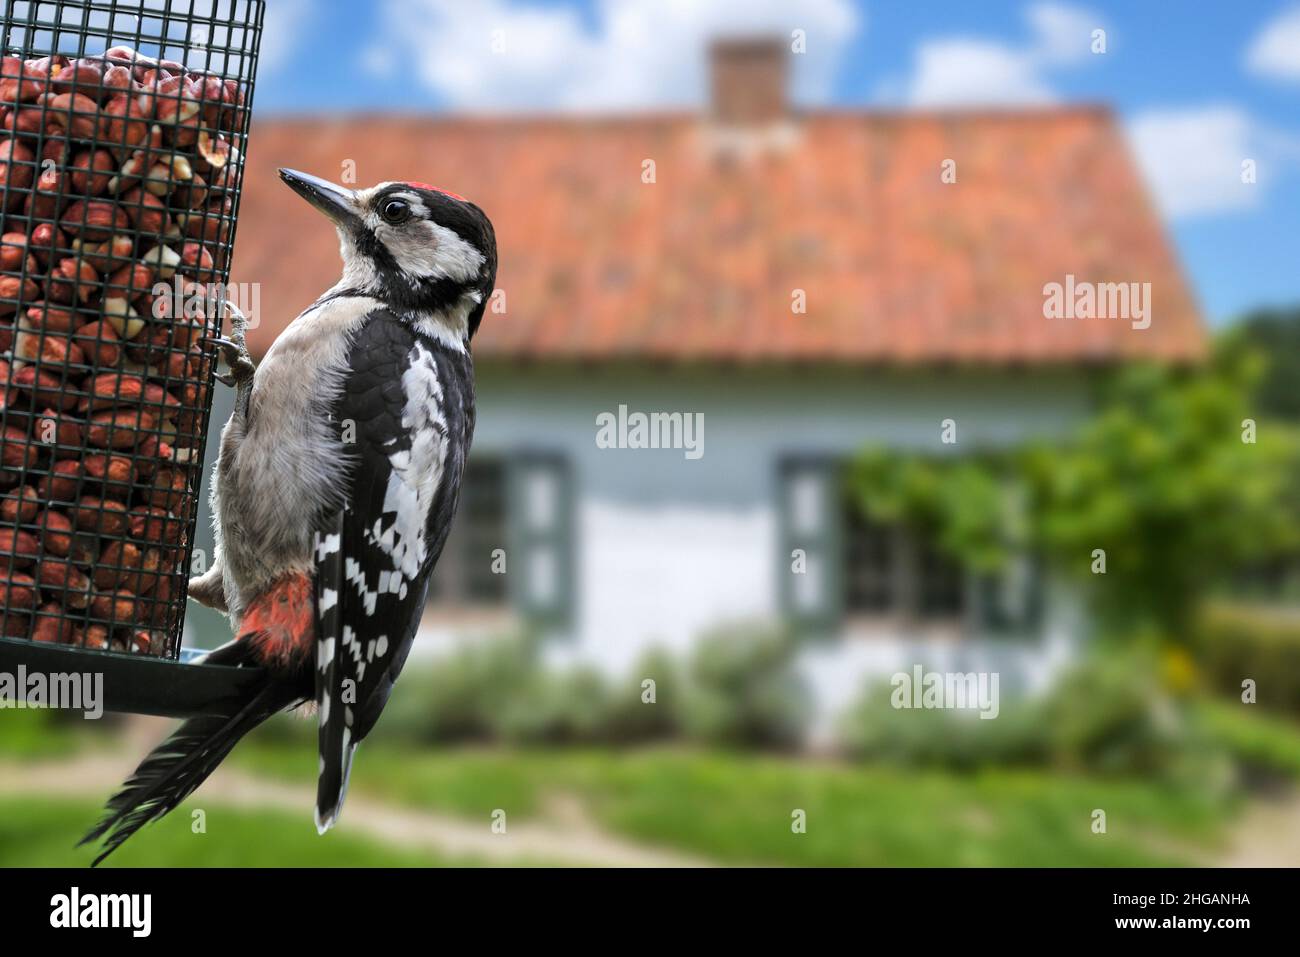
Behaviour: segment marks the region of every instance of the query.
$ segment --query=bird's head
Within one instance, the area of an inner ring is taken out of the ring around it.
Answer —
[[[496,250],[493,226],[479,207],[459,196],[422,183],[387,182],[362,190],[353,190],[307,174],[283,168],[279,174],[286,184],[329,218],[338,230],[344,267],[342,284],[379,299],[397,314],[428,316],[447,325],[450,331],[467,340],[475,333],[495,283]]]

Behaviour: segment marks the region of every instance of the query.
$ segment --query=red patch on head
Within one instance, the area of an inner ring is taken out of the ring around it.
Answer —
[[[441,193],[462,202],[469,202],[463,196],[435,186],[427,183],[415,182],[408,181],[403,184],[416,189],[432,191]]]

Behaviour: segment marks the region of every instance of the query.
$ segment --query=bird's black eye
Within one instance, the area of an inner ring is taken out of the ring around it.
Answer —
[[[411,212],[409,204],[401,199],[392,199],[383,203],[380,210],[381,217],[388,223],[392,225],[398,225],[409,219]]]

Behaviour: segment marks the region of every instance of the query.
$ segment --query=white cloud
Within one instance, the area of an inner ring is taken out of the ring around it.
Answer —
[[[1246,66],[1250,71],[1259,75],[1290,82],[1300,82],[1300,7],[1292,7],[1267,24],[1250,46],[1246,54]]]
[[[849,0],[806,0],[797,7],[781,0],[601,0],[588,18],[574,6],[534,6],[523,0],[492,0],[471,4],[449,0],[383,0],[381,32],[365,55],[372,69],[384,60],[412,62],[413,78],[459,109],[490,111],[542,109],[577,110],[649,108],[700,104],[707,92],[706,51],[709,38],[737,33],[790,35],[795,28],[805,30],[808,52],[792,57],[793,95],[803,103],[827,97],[844,47],[859,25],[858,16]]]
[[[1040,103],[1055,99],[1050,90],[1038,75],[1038,68],[1028,56],[1002,44],[974,39],[945,39],[924,42],[918,49],[915,58],[915,71],[906,92],[907,101],[916,106],[937,106]]]
[[[1057,3],[1036,3],[1027,10],[1025,16],[1032,29],[1034,39],[1030,55],[1043,65],[1065,65],[1081,62],[1091,55],[1092,32],[1101,26],[1098,17],[1086,10]]]
[[[1077,65],[1089,56],[1093,30],[1101,26],[1099,19],[1084,9],[1057,3],[1039,3],[1028,8],[1025,14],[1030,36],[1022,45],[975,37],[944,37],[921,42],[916,51],[912,76],[902,85],[905,101],[917,106],[967,106],[1032,104],[1050,102],[1056,98],[1043,74],[1047,71]]]
[[[287,64],[295,52],[298,42],[304,38],[312,18],[309,0],[273,0],[266,4],[259,53],[259,71],[264,73],[273,71]]]
[[[1261,193],[1280,170],[1292,168],[1298,155],[1295,140],[1262,127],[1241,109],[1226,104],[1187,108],[1155,110],[1139,114],[1128,123],[1129,139],[1148,184],[1164,214],[1173,218],[1230,213],[1250,209],[1258,203]],[[1247,160],[1255,160],[1257,183],[1242,183],[1242,163]]]

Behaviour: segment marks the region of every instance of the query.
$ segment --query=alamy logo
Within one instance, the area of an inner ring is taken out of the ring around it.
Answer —
[[[50,927],[61,929],[88,928],[92,929],[125,928],[132,930],[134,938],[150,937],[152,900],[150,894],[82,894],[75,885],[68,894],[54,895],[51,899]]]
[[[704,413],[629,411],[627,406],[620,404],[617,413],[607,411],[596,414],[596,445],[603,449],[683,449],[686,459],[694,460],[703,457]]]
[[[260,323],[260,283],[212,283],[197,285],[184,279],[178,271],[170,282],[156,282],[150,290],[153,300],[151,311],[155,319],[178,317],[197,319],[210,319],[222,313],[222,302],[244,314],[246,329],[257,329]]]
[[[103,714],[103,673],[58,673],[28,672],[26,666],[20,665],[15,673],[0,672],[0,709],[46,708],[83,711],[87,720],[98,720]]]
[[[1151,325],[1151,282],[1094,283],[1089,281],[1076,281],[1074,274],[1067,274],[1064,283],[1050,282],[1043,286],[1044,303],[1043,316],[1049,319],[1114,319],[1129,320],[1133,329],[1142,331]]]
[[[978,710],[980,719],[992,719],[997,717],[1000,710],[999,699],[999,674],[995,672],[963,673],[937,672],[925,672],[921,664],[916,664],[911,673],[898,672],[891,678],[891,705],[897,709],[921,709]]]

